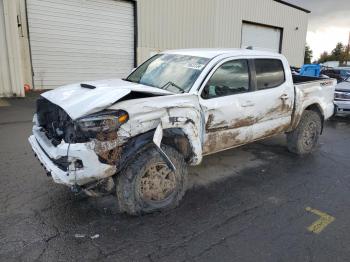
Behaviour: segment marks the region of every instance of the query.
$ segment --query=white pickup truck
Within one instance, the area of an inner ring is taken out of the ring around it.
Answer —
[[[325,121],[334,114],[333,98],[336,80],[292,76],[288,62],[284,56],[274,53],[237,49],[194,49],[169,51],[155,55],[137,68],[125,79],[106,80],[68,85],[43,93],[37,102],[37,110],[33,120],[33,133],[28,139],[37,157],[55,182],[71,186],[74,191],[83,191],[90,195],[114,192],[117,196],[121,210],[130,214],[139,214],[175,207],[186,192],[187,165],[199,165],[205,155],[211,154],[272,136],[286,133],[289,151],[299,154],[308,154],[315,149]]]

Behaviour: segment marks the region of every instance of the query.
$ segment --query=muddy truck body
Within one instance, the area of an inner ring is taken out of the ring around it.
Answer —
[[[175,207],[184,195],[187,182],[187,165],[199,165],[204,156],[280,134],[286,134],[288,149],[292,152],[303,155],[315,150],[324,122],[334,114],[333,96],[336,80],[293,76],[286,58],[279,54],[252,50],[234,49],[193,49],[168,51],[154,56],[138,67],[125,79],[106,80],[68,85],[43,93],[37,102],[37,110],[33,120],[33,134],[28,138],[36,156],[55,182],[67,185],[77,192],[82,191],[90,195],[116,193],[121,210],[132,215]]]

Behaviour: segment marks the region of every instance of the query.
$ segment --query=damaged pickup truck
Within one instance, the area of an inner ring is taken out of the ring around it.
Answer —
[[[55,182],[70,186],[76,192],[82,191],[90,195],[99,195],[107,193],[115,193],[122,211],[132,214],[146,213],[176,207],[186,191],[187,165],[200,165],[203,156],[243,145],[261,139],[285,133],[289,150],[300,155],[311,153],[315,149],[325,120],[334,114],[333,98],[336,80],[293,76],[286,58],[280,54],[240,49],[194,49],[169,51],[155,55],[137,68],[126,78],[74,84],[65,86],[43,93],[37,102],[37,110],[33,120],[33,133],[28,139],[37,157]]]

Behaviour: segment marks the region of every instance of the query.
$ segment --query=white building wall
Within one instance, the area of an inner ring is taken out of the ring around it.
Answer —
[[[31,85],[31,72],[30,61],[27,32],[26,31],[26,24],[24,0],[0,0],[0,97],[19,96],[24,96],[24,85],[27,84]]]
[[[11,93],[11,85],[9,61],[8,54],[8,50],[6,38],[6,29],[5,24],[4,9],[3,0],[0,0],[0,97],[4,96]]]
[[[298,66],[303,65],[304,51],[307,28],[308,14],[303,11],[293,8],[271,0],[160,0],[138,0],[138,25],[139,29],[138,50],[138,62],[145,61],[152,53],[166,49],[183,48],[208,47],[239,48],[241,44],[241,35],[242,21],[247,21],[283,28],[282,52],[287,58],[291,65]]]
[[[144,61],[154,52],[158,52],[165,49],[201,47],[215,47],[215,42],[214,36],[215,26],[213,22],[215,14],[213,11],[216,5],[215,0],[138,0],[137,4],[138,8],[138,62]]]
[[[241,46],[241,35],[242,21],[249,21],[283,28],[282,52],[293,66],[300,66],[303,62],[307,25],[308,14],[302,11],[282,4],[272,0],[137,0],[138,20],[138,42],[137,59],[139,64],[155,53],[167,49],[209,47],[217,47],[236,48]],[[32,74],[28,36],[26,25],[25,0],[0,0],[0,96],[24,96],[24,84],[32,85]],[[17,16],[18,16],[22,27],[17,27]]]

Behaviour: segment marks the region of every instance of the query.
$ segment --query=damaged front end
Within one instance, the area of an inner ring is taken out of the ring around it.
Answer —
[[[122,145],[126,140],[126,138],[118,135],[118,131],[121,125],[128,121],[128,116],[127,112],[120,110],[106,110],[74,120],[60,107],[46,99],[42,97],[37,102],[37,112],[34,118],[33,135],[29,136],[29,141],[33,149],[36,156],[40,161],[49,175],[51,175],[55,182],[71,186],[76,191],[88,184],[90,189],[96,182],[96,185],[103,183],[116,173],[117,167],[116,165],[120,157]]]
[[[37,111],[34,118],[33,134],[29,137],[29,141],[37,157],[56,183],[64,184],[72,187],[73,191],[77,192],[82,189],[90,195],[97,195],[95,188],[104,188],[98,192],[114,190],[113,182],[116,174],[121,172],[126,166],[130,164],[135,155],[152,144],[156,146],[159,152],[170,169],[175,170],[175,166],[163,151],[160,145],[165,144],[173,147],[181,153],[188,164],[193,165],[200,163],[202,158],[201,133],[199,129],[202,125],[197,97],[192,95],[182,95],[176,98],[172,96],[156,95],[152,98],[137,97],[137,103],[132,99],[126,98],[115,101],[113,105],[96,105],[97,101],[89,99],[86,104],[86,108],[79,110],[76,105],[81,99],[60,101],[56,104],[49,100],[50,96],[40,98],[37,103]],[[89,108],[89,113],[83,114]]]

